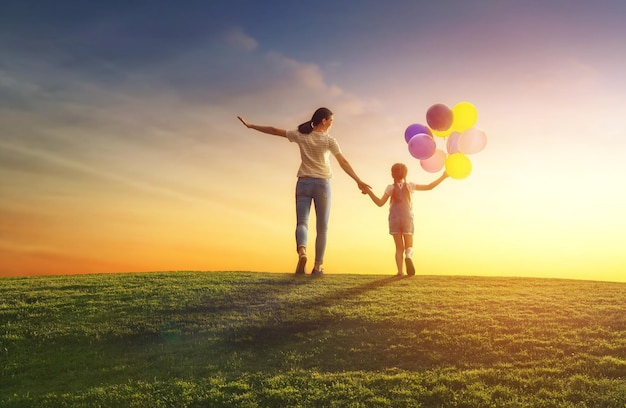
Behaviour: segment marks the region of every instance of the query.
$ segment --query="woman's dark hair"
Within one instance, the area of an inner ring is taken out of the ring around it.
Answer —
[[[312,116],[311,120],[303,123],[298,126],[298,131],[303,134],[307,134],[311,133],[314,127],[321,123],[323,119],[329,119],[334,114],[328,108],[322,107],[316,110]]]

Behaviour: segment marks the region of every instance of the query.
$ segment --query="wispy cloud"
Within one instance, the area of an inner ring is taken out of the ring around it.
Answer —
[[[132,178],[113,171],[108,171],[92,165],[88,163],[83,163],[55,153],[27,147],[20,146],[0,141],[0,148],[10,153],[24,155],[38,161],[42,160],[74,171],[117,183],[121,183],[135,189],[192,203],[197,202],[197,198],[188,195],[174,190],[168,189],[158,185],[146,182],[136,178]]]
[[[258,45],[257,41],[249,35],[245,33],[243,29],[239,27],[235,27],[230,29],[225,32],[224,37],[226,43],[236,49],[240,49],[246,51],[250,51],[256,49]]]

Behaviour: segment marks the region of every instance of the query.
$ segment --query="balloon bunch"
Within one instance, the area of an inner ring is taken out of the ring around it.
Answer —
[[[434,173],[444,168],[450,177],[456,179],[464,179],[471,173],[472,165],[467,155],[477,153],[484,149],[487,139],[484,131],[474,126],[477,120],[478,114],[476,108],[470,102],[460,102],[451,109],[444,104],[436,104],[430,107],[425,115],[428,126],[421,124],[410,124],[405,131],[405,139],[408,145],[409,153],[415,158],[419,160],[423,170]],[[446,151],[438,148],[434,136],[446,140]]]

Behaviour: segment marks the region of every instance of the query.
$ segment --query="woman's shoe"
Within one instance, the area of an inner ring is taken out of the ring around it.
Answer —
[[[300,254],[295,274],[305,274],[305,268],[307,260],[307,258],[306,253],[301,253],[303,254]]]
[[[315,276],[319,276],[323,275],[323,273],[322,269],[317,270],[313,269],[311,273],[311,274]]]

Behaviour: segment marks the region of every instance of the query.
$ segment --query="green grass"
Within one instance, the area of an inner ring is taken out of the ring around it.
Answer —
[[[8,407],[438,407],[626,407],[626,284],[569,280],[418,276],[409,278],[363,275],[331,275],[320,278],[279,274],[235,272],[214,273],[172,272],[166,273],[94,275],[0,279],[0,406]]]

